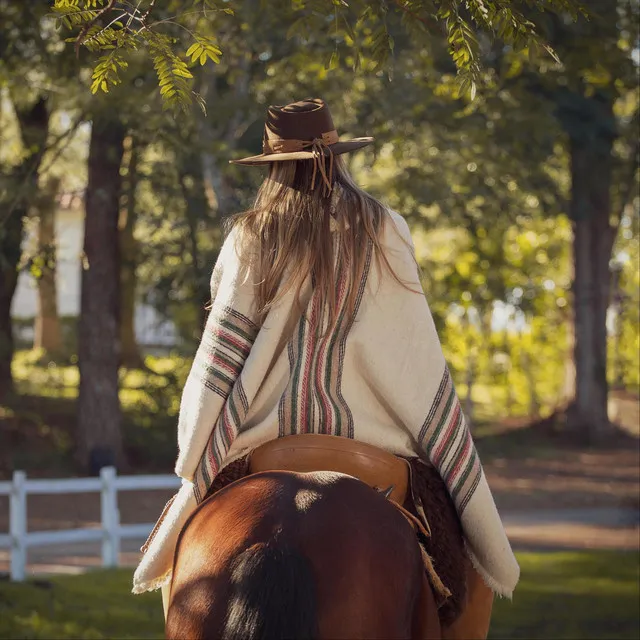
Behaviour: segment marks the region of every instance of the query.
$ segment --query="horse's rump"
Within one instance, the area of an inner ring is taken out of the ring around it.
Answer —
[[[347,475],[329,472],[300,473],[276,471],[257,473],[226,486],[201,503],[183,529],[177,544],[167,625],[167,637],[247,639],[363,637],[378,638],[441,637],[434,595],[426,580],[419,545],[406,519],[390,502],[363,483]]]
[[[450,590],[451,595],[442,605],[439,610],[439,616],[442,623],[447,625],[457,618],[461,612],[466,596],[466,554],[462,529],[457,512],[444,482],[434,467],[426,464],[418,458],[408,458],[411,468],[413,497],[421,504],[427,517],[431,536],[425,539],[420,535],[420,542],[433,561],[434,568],[443,583]],[[246,476],[249,472],[248,457],[244,457],[231,463],[216,476],[206,496],[211,496],[231,483]],[[420,517],[413,499],[409,494],[405,508]]]

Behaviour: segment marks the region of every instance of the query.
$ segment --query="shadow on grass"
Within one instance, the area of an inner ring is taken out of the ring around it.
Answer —
[[[53,363],[45,368],[28,352],[18,352],[13,364],[17,393],[0,405],[0,431],[3,435],[3,445],[0,449],[0,479],[8,478],[14,469],[24,469],[30,476],[51,477],[87,473],[74,461],[78,372],[75,365],[60,365]],[[122,369],[120,373],[120,398],[123,411],[123,436],[126,461],[121,472],[132,473],[171,472],[175,460],[176,444],[176,428],[181,389],[188,370],[188,361],[178,358],[148,358],[148,369]]]
[[[3,434],[3,446],[0,452],[0,479],[8,479],[14,469],[24,470],[32,477],[61,477],[87,474],[74,458],[74,449],[76,422],[76,399],[45,398],[38,396],[20,396],[0,409],[0,430]],[[122,473],[171,473],[175,462],[177,417],[162,411],[141,407],[137,409],[130,408],[123,412],[123,436],[126,461],[121,470]]]
[[[26,395],[19,395],[0,406],[0,430],[3,435],[3,446],[0,450],[0,479],[8,479],[15,468],[23,470],[33,477],[56,477],[87,474],[74,459],[76,420],[76,399]],[[164,473],[171,472],[175,460],[177,415],[174,411],[167,411],[162,401],[162,395],[158,394],[158,402],[154,399],[130,403],[123,411],[123,440],[126,462],[121,471],[125,473]]]
[[[632,450],[638,448],[639,439],[627,431],[614,425],[606,441],[592,444],[586,443],[582,437],[568,433],[564,427],[564,415],[558,414],[536,422],[530,423],[523,422],[513,426],[502,424],[498,421],[477,423],[473,429],[474,439],[483,461],[498,458],[532,458],[541,460],[557,457],[560,452],[575,451],[578,447],[582,450],[591,450],[601,452],[628,448]]]
[[[474,425],[473,434],[477,448],[483,461],[495,458],[529,457],[539,459],[544,459],[556,456],[559,448],[572,448],[560,439],[552,438],[548,435],[529,426],[504,427],[494,422]]]
[[[3,435],[3,445],[0,449],[0,478],[8,478],[14,469],[26,470],[29,475],[37,475],[40,471],[46,476],[62,476],[74,472],[73,449],[75,422],[75,399],[24,394],[15,396],[5,401],[0,407],[0,429]]]

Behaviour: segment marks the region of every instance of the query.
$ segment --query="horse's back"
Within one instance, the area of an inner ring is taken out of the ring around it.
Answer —
[[[226,487],[200,506],[185,527],[178,542],[166,636],[185,638],[394,638],[435,637],[439,632],[433,597],[425,580],[421,554],[414,532],[400,512],[383,497],[353,477],[329,472],[300,473],[284,472],[267,472],[251,475]],[[427,599],[417,607],[417,599]]]

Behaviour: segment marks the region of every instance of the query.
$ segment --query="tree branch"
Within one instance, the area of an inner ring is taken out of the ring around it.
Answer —
[[[137,13],[142,2],[142,0],[139,0],[138,3],[135,8],[130,12],[128,22],[127,20],[126,28],[128,29],[131,25],[132,21],[135,19],[139,20],[136,16]]]
[[[52,142],[46,146],[42,153],[44,154],[55,149],[55,153],[48,161],[46,165],[38,167],[39,174],[43,174],[51,168],[55,162],[63,153],[71,142],[73,135],[77,130],[82,122],[86,119],[86,114],[82,111],[70,128],[56,136]],[[37,167],[35,162],[32,161],[16,191],[16,195],[10,204],[5,215],[0,220],[0,226],[5,225],[16,209],[28,186],[28,183]]]
[[[43,174],[51,168],[57,160],[68,147],[71,144],[73,135],[76,133],[79,127],[87,118],[87,113],[81,112],[69,128],[64,132],[58,135],[47,150],[51,151],[55,149],[55,153],[48,160],[47,164],[40,167],[40,173]]]
[[[403,11],[408,15],[417,20],[423,24],[429,29],[435,28],[435,25],[419,15],[404,5],[401,0],[394,0],[394,4],[396,5]]]
[[[79,55],[79,49],[83,42],[83,39],[91,28],[101,16],[108,12],[112,10],[117,0],[109,0],[108,4],[99,11],[93,19],[86,23],[78,35],[74,46],[76,55],[77,58]]]
[[[144,23],[152,11],[156,2],[156,0],[151,0],[148,8],[146,12],[142,15],[141,20],[141,21],[144,25]]]

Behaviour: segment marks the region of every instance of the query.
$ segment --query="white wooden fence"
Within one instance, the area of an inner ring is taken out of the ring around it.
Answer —
[[[0,495],[8,495],[10,499],[9,534],[0,533],[0,548],[10,548],[11,564],[11,580],[24,581],[26,573],[27,551],[31,547],[63,543],[102,541],[102,564],[106,567],[116,567],[118,563],[121,540],[146,537],[153,527],[153,523],[121,525],[118,506],[118,491],[127,491],[162,489],[177,489],[180,485],[180,479],[173,475],[118,476],[114,467],[104,467],[97,478],[41,479],[29,480],[23,471],[15,471],[12,481],[0,482]],[[73,494],[99,491],[101,503],[101,527],[46,531],[27,531],[27,496],[38,494]]]

